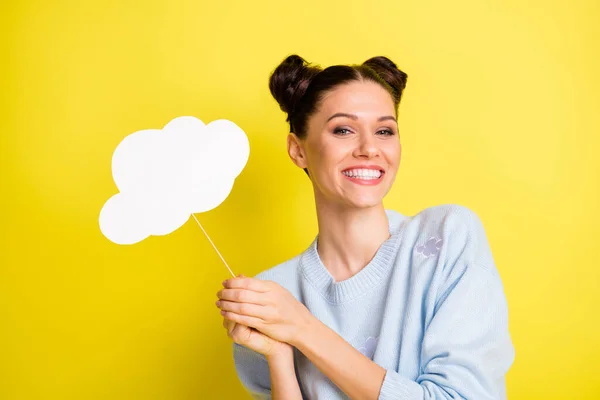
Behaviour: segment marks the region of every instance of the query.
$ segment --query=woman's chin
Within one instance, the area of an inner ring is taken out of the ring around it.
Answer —
[[[381,205],[383,201],[383,197],[367,196],[359,197],[355,198],[347,199],[347,204],[354,208],[358,208],[362,209],[376,207]]]

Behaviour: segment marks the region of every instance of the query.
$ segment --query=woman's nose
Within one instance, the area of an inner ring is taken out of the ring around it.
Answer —
[[[379,150],[377,146],[376,139],[374,135],[368,134],[361,134],[356,148],[354,152],[354,157],[370,158],[374,157],[379,154]]]

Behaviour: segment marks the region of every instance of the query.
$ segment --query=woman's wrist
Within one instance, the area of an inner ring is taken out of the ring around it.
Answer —
[[[293,347],[285,343],[281,343],[279,348],[275,350],[266,356],[269,365],[271,385],[272,400],[302,400],[302,396],[299,385],[297,380],[295,371]]]
[[[291,361],[293,362],[293,346],[286,343],[281,343],[269,353],[265,356],[269,364],[274,363],[279,364]]]
[[[296,348],[302,353],[304,348],[309,344],[305,343],[312,340],[312,338],[319,337],[322,333],[323,323],[315,317],[311,315],[301,326],[301,328],[298,333],[294,340],[290,342],[290,345]]]

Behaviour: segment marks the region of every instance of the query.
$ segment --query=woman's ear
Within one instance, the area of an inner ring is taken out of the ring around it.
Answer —
[[[305,169],[307,168],[307,162],[305,153],[301,142],[299,138],[292,132],[290,132],[287,138],[287,143],[288,153],[290,157],[294,164],[300,168]]]

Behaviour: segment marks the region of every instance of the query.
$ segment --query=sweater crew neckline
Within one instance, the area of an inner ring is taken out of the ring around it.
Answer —
[[[329,302],[336,304],[344,303],[362,295],[378,285],[382,280],[390,274],[402,233],[401,224],[394,220],[403,215],[386,209],[390,237],[383,242],[369,263],[357,273],[351,277],[342,281],[336,282],[321,260],[318,251],[318,234],[307,250],[301,255],[301,269],[304,276]]]

